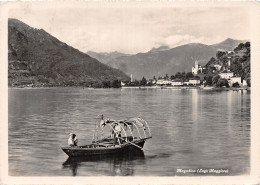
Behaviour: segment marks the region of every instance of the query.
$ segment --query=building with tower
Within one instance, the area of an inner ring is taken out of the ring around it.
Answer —
[[[227,69],[229,71],[230,71],[231,61],[232,56],[233,58],[234,52],[232,51],[227,51],[228,64]]]
[[[198,64],[198,61],[195,61],[195,67],[192,67],[192,72],[195,76],[196,75],[200,72],[201,74],[202,70],[202,66]]]

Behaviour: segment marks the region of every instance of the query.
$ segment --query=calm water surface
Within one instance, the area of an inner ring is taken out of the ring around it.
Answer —
[[[220,91],[193,89],[91,89],[69,88],[47,88],[45,89],[9,89],[9,175],[18,176],[70,176],[74,175],[81,176],[114,175],[123,176],[130,175],[145,176],[149,175],[158,176],[191,175],[199,175],[193,173],[185,174],[177,173],[177,169],[228,169],[230,173],[221,175],[233,175],[248,174],[250,166],[250,94],[246,91]],[[67,146],[68,133],[75,132],[79,140],[79,145],[88,144],[92,139],[95,125],[98,121],[95,117],[99,114],[104,114],[106,118],[119,119],[141,116],[149,123],[153,138],[146,141],[144,154],[142,155],[124,157],[118,156],[103,158],[92,158],[81,160],[70,160],[59,146]]]

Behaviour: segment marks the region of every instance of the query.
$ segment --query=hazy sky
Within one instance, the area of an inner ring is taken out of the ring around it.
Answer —
[[[131,53],[146,52],[155,47],[166,45],[171,47],[175,47],[184,44],[198,42],[206,44],[212,44],[220,42],[228,38],[246,40],[250,40],[250,21],[249,12],[244,8],[201,8],[161,7],[155,8],[147,7],[107,8],[103,7],[97,8],[85,8],[87,7],[78,8],[48,9],[43,7],[39,8],[31,8],[28,6],[25,8],[9,10],[9,17],[18,19],[33,27],[43,29],[60,40],[84,52],[90,51],[101,52],[108,52],[117,51],[125,53]]]

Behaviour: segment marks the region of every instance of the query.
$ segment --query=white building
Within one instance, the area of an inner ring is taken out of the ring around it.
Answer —
[[[156,84],[159,85],[171,85],[171,81],[170,80],[160,79],[161,80],[157,80]]]
[[[189,81],[184,81],[183,84],[185,85],[189,85]]]
[[[199,85],[200,84],[200,80],[194,79],[190,79],[189,81],[189,85]]]
[[[197,76],[199,69],[198,61],[195,61],[195,67],[192,67],[192,72],[195,76],[196,74]]]
[[[182,83],[185,85],[199,85],[200,84],[200,80],[194,79],[189,79],[189,81],[186,81]]]
[[[233,57],[234,53],[234,52],[230,50],[231,51],[227,51],[228,56],[227,54],[228,58],[227,56],[228,60],[228,70],[230,70],[231,62],[231,58]]]
[[[132,73],[131,75],[131,81],[129,82],[134,82]]]
[[[183,82],[179,80],[175,80],[171,82],[171,85],[176,86],[182,86],[183,84]]]
[[[228,51],[227,52],[227,56],[230,57],[234,56],[234,51],[230,50]]]
[[[121,86],[125,86],[126,84],[125,83],[121,81]]]
[[[214,67],[219,71],[220,70],[222,66],[218,64],[215,64]]]
[[[195,65],[196,66],[192,67],[192,73],[195,75],[199,74],[198,73],[198,72],[202,73],[203,69],[201,65],[198,64],[198,61],[195,61]]]
[[[247,84],[246,80],[243,80],[242,84],[243,86],[247,86]]]
[[[198,72],[202,73],[203,69],[203,67],[200,65],[198,65]],[[205,69],[206,68],[204,68],[204,69]]]
[[[240,87],[241,86],[243,85],[241,82],[241,77],[231,77],[229,81],[229,86],[230,84],[231,88],[234,83],[238,83]]]
[[[219,74],[220,77],[226,79],[231,79],[229,78],[233,77],[233,72],[229,72],[231,71],[227,72],[223,72]]]

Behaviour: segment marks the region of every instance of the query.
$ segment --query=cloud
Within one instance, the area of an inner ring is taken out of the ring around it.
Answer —
[[[90,51],[103,52],[108,52],[117,51],[127,53],[132,53],[145,52],[154,47],[158,47],[162,45],[167,45],[171,47],[175,47],[182,44],[198,42],[208,44],[213,44],[224,40],[229,37],[236,39],[249,39],[250,34],[249,13],[246,8],[211,8],[207,7],[203,8],[161,7],[121,7],[84,7],[52,9],[50,8],[28,7],[25,9],[21,8],[17,8],[9,12],[9,17],[17,18],[33,27],[42,28],[60,40],[84,52]]]
[[[167,42],[169,46],[175,47],[176,46],[185,44],[190,43],[204,43],[205,39],[203,36],[197,36],[191,35],[185,34],[187,35],[176,35],[168,37],[166,41]]]

